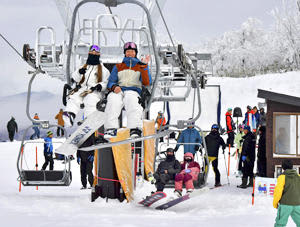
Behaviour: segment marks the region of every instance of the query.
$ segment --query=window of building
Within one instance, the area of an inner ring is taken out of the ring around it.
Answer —
[[[273,146],[273,151],[274,156],[278,157],[279,156],[286,156],[290,157],[295,156],[300,156],[300,144],[299,137],[300,131],[299,133],[300,127],[300,112],[299,114],[289,113],[274,113],[274,117],[273,140],[274,141]]]

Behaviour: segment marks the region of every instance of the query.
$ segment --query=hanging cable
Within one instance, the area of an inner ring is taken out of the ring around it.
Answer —
[[[26,61],[22,55],[9,41],[0,33],[1,38],[16,52],[22,59],[23,60],[29,65],[33,68],[36,69],[35,65],[31,62],[30,61]]]
[[[17,49],[3,36],[0,32],[0,35],[2,38],[14,51],[25,61],[25,60],[21,54],[21,53],[17,51]]]
[[[116,21],[114,17],[112,17],[112,19],[114,23],[116,28],[118,28]],[[110,6],[108,6],[109,11],[112,16],[113,14]],[[124,45],[125,43],[125,42],[121,36],[121,41],[122,41]]]
[[[195,98],[196,94],[196,89],[194,89],[194,93],[193,102],[193,107],[192,114],[192,118],[194,118],[195,102],[196,96]]]

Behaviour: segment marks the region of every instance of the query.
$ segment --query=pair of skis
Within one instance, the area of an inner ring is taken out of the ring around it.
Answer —
[[[176,205],[189,199],[199,195],[200,194],[209,190],[208,186],[203,188],[199,189],[194,191],[195,192],[185,194],[185,195],[167,202],[161,205],[156,207],[155,209],[160,210],[165,210]],[[157,192],[147,197],[143,200],[138,203],[146,207],[149,207],[154,203],[166,197],[167,196],[166,193],[162,192]]]

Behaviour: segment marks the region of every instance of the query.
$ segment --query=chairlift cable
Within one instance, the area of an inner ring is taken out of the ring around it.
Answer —
[[[116,28],[118,28],[116,21],[114,17],[112,17],[112,19],[114,23]],[[109,11],[112,16],[113,14],[110,6],[108,6]],[[125,42],[121,36],[121,41],[122,41],[124,45],[125,43]]]
[[[4,37],[0,32],[0,35],[2,38],[14,51],[25,61],[23,57],[19,51],[18,53],[18,50]]]
[[[193,102],[193,107],[192,114],[192,118],[194,118],[195,105],[195,101],[196,97],[195,98],[196,94],[196,89],[194,89],[194,93]]]
[[[78,19],[79,23],[78,22],[79,32],[81,28],[80,27],[80,19],[79,10],[77,14],[78,15]],[[78,4],[78,0],[76,0],[76,4]]]

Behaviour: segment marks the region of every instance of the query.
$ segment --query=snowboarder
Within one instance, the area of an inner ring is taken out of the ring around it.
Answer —
[[[223,150],[223,154],[226,147],[226,145],[219,133],[219,127],[217,124],[213,124],[211,128],[211,132],[205,138],[205,140],[207,148],[209,163],[212,163],[213,168],[215,175],[215,187],[217,187],[221,186],[220,179],[220,173],[218,169],[218,158],[219,150],[220,146],[221,146]]]
[[[76,87],[71,92],[68,98],[66,107],[63,114],[63,119],[66,127],[72,126],[75,118],[79,111],[81,106],[84,105],[84,116],[87,117],[92,113],[97,110],[96,105],[103,96],[102,91],[106,91],[107,81],[109,76],[109,72],[107,68],[100,62],[100,47],[96,45],[92,45],[89,49],[88,56],[86,63],[80,69],[75,71],[72,75],[72,79],[77,83]]]
[[[228,108],[226,114],[225,113],[226,117],[226,122],[227,134],[228,136],[226,145],[229,146],[234,147],[234,131],[236,128],[232,118],[232,108]]]
[[[137,45],[133,42],[128,42],[124,44],[124,52],[125,56],[122,62],[114,67],[109,77],[108,85],[107,86],[110,92],[107,98],[107,105],[105,111],[106,115],[105,130],[106,128],[105,137],[114,136],[116,135],[116,129],[119,128],[119,122],[118,118],[123,107],[125,107],[127,118],[127,128],[130,128],[130,133],[131,137],[136,137],[141,136],[142,120],[143,108],[141,104],[142,102],[141,98],[142,86],[149,86],[151,83],[151,77],[148,65],[140,61],[137,57],[138,50]]]
[[[80,148],[91,146],[95,144],[95,137],[93,133],[80,147],[77,151],[77,162],[80,166],[81,181],[82,185],[81,189],[86,189],[87,187],[87,178],[88,176],[88,181],[90,185],[90,189],[93,185],[94,177],[92,170],[93,172],[94,153],[94,151],[81,151]]]
[[[261,126],[259,129],[259,139],[258,144],[257,161],[257,167],[258,173],[257,175],[261,177],[266,177],[266,137],[265,132],[266,130],[265,126]]]
[[[177,161],[174,154],[174,150],[172,148],[168,148],[166,151],[166,159],[159,164],[157,169],[153,176],[154,176],[155,180],[155,185],[157,189],[157,191],[163,191],[166,183],[170,180],[174,180],[175,179],[175,175],[181,171],[181,166],[178,160]]]
[[[202,143],[202,138],[199,133],[194,127],[194,123],[196,122],[193,122],[192,125],[188,126],[187,129],[183,130],[179,136],[178,141],[177,139],[177,144],[174,150],[176,152],[180,146],[180,145],[184,144],[184,153],[191,153],[194,155],[199,150],[200,146]]]
[[[12,142],[14,139],[15,132],[16,134],[18,131],[18,126],[16,122],[14,117],[10,117],[12,118],[8,121],[7,126],[8,133],[10,141]]]
[[[50,166],[49,169],[52,170],[53,170],[54,166],[53,155],[53,148],[52,139],[53,135],[52,131],[48,131],[47,133],[47,137],[44,138],[44,152],[45,162],[42,167],[42,170],[45,170],[47,167],[49,162],[50,162]]]
[[[181,172],[175,176],[175,193],[178,197],[182,196],[182,192],[183,184],[184,182],[186,189],[187,193],[192,193],[194,189],[194,186],[193,181],[198,179],[198,176],[200,172],[200,165],[192,159],[194,159],[193,153],[188,152],[184,154],[184,161],[181,165]]]
[[[39,126],[38,128],[39,123],[35,123],[34,121],[33,125],[36,127],[33,127],[34,133],[30,136],[30,140],[33,140],[35,137],[40,138],[40,133]],[[33,119],[37,120],[41,120],[40,119],[37,113],[36,112],[33,118]]]
[[[248,126],[244,126],[244,132],[245,136],[242,137],[244,141],[243,142],[241,157],[242,161],[242,174],[243,172],[242,180],[242,184],[237,187],[242,188],[244,189],[248,187],[252,187],[253,185],[253,178],[254,176],[253,171],[255,159],[255,154],[256,140],[255,135],[251,132],[251,128]],[[247,184],[248,180],[248,176],[249,178],[249,184]]]
[[[293,165],[291,160],[283,160],[282,165],[284,172],[278,177],[276,186],[274,191],[273,206],[274,208],[278,209],[277,214],[276,221],[274,227],[282,227],[287,225],[289,215],[298,227],[300,226],[300,177],[297,173],[297,171],[293,169]]]
[[[59,113],[55,116],[55,120],[56,118],[58,123],[57,124],[62,127],[64,127],[63,113],[63,109],[60,109]],[[64,130],[62,129],[63,128],[57,127],[57,137],[60,137],[60,134],[63,138],[64,134]]]

